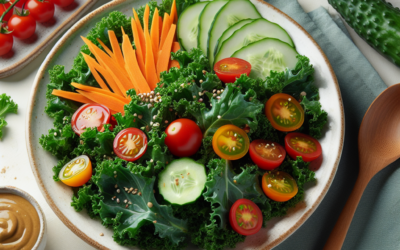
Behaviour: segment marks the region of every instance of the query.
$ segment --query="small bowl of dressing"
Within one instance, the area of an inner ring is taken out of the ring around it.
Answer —
[[[1,187],[0,185],[0,250],[12,250],[16,249],[21,250],[44,250],[47,241],[45,217],[37,201],[29,194],[17,188],[9,186]]]

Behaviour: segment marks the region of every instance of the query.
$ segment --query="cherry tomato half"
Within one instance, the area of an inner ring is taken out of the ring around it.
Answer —
[[[305,162],[309,162],[317,159],[322,153],[322,149],[320,143],[315,139],[310,136],[301,133],[293,132],[295,133],[290,133],[285,136],[285,147],[288,154],[291,158],[296,159],[297,156],[301,156]]]
[[[227,83],[232,83],[236,81],[236,78],[238,78],[243,74],[249,75],[251,70],[251,64],[243,59],[231,57],[232,58],[226,58],[219,61],[214,65],[214,70],[217,75],[222,82]]]
[[[6,3],[0,4],[0,17],[11,5],[11,3],[9,2],[4,2]],[[4,16],[3,21],[7,21],[9,20],[13,13],[13,9],[12,9]]]
[[[224,125],[217,130],[214,135],[212,142],[213,148],[216,154],[222,158],[228,160],[236,160],[241,158],[246,155],[249,149],[250,142],[248,137],[245,131],[234,125]]]
[[[243,198],[236,201],[232,206],[230,210],[229,217],[230,224],[235,231],[240,234],[245,236],[254,234],[258,232],[261,228],[263,222],[263,218],[262,213],[260,209],[254,202]]]
[[[135,161],[141,157],[146,152],[147,148],[147,137],[143,131],[139,129],[135,128],[128,128],[119,132],[115,138],[113,144],[113,148],[116,155],[122,159],[129,161]]]
[[[296,182],[291,175],[287,173],[282,171],[278,171],[274,170],[275,171],[269,171],[264,174],[262,178],[262,188],[265,194],[271,199],[275,201],[282,202],[288,201],[296,195],[298,191],[298,187]]]
[[[92,165],[90,160],[86,155],[82,155],[75,158],[66,164],[64,166],[59,173],[59,179],[65,184],[72,187],[77,187],[81,186],[90,180],[90,179],[92,175]]]
[[[268,119],[271,123],[274,128],[280,131],[286,132],[293,131],[301,127],[304,121],[304,111],[302,107],[296,99],[291,96],[283,93],[279,93],[272,96],[266,103],[265,108],[265,112]]]
[[[27,0],[19,0],[19,1],[15,6],[15,7],[22,8],[22,7],[24,4],[24,2],[25,4]],[[14,3],[16,1],[14,0],[10,0],[11,3]]]
[[[45,22],[50,20],[54,15],[55,8],[53,3],[47,0],[40,0],[42,1],[34,0],[28,0],[26,4],[26,8],[30,11],[30,14],[36,21],[41,22]]]
[[[30,37],[35,33],[36,27],[36,22],[35,20],[30,14],[25,16],[20,16],[16,14],[12,15],[8,22],[8,27],[10,31],[12,31],[13,36],[14,36],[22,40],[26,39]]]
[[[251,141],[249,152],[251,158],[256,165],[262,169],[267,170],[272,170],[282,164],[282,163],[286,156],[286,151],[282,146],[275,142],[270,141],[261,139]]]
[[[8,34],[0,33],[0,56],[7,54],[12,49],[13,45],[13,38],[12,34]]]
[[[166,132],[167,136],[165,140],[165,143],[173,155],[180,157],[187,157],[192,155],[196,153],[200,147],[202,141],[203,135],[198,125],[193,121],[189,119],[182,118],[174,121],[167,127]]]
[[[52,0],[52,2],[56,5],[60,7],[64,7],[68,6],[74,2],[74,0]]]
[[[72,128],[76,134],[81,135],[86,128],[97,128],[99,132],[104,130],[104,125],[110,123],[110,119],[111,115],[109,108],[103,105],[99,104],[91,103],[93,104],[86,104],[81,106],[73,115],[71,120],[71,124]]]

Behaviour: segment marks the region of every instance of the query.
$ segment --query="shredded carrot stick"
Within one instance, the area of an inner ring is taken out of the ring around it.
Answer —
[[[168,68],[169,70],[171,67],[175,67],[180,68],[180,65],[178,61],[176,60],[170,60]],[[176,51],[180,50],[180,44],[178,42],[174,42],[172,46],[171,52],[178,52]]]
[[[131,18],[131,23],[134,41],[135,43],[138,61],[139,66],[142,73],[143,74],[145,74],[145,67],[144,58],[145,60],[144,53],[145,55],[144,50],[145,46],[140,39],[140,37],[138,29],[136,22],[132,19]]]
[[[162,30],[163,24],[163,20],[161,16],[159,16],[159,37],[161,37]]]
[[[83,103],[93,103],[93,101],[77,93],[66,91],[61,90],[53,89],[52,94],[53,95],[67,99],[78,102]]]
[[[109,91],[104,90],[99,88],[93,87],[86,85],[81,84],[72,82],[71,85],[78,89],[90,92],[96,92],[101,93],[112,96],[113,97],[120,100],[125,103],[128,104],[129,104],[130,100],[126,98],[120,96]]]
[[[168,70],[172,68],[173,67],[175,67],[179,69],[180,67],[180,66],[179,62],[175,60],[171,60],[168,67]]]
[[[125,103],[121,101],[120,100],[110,96],[102,93],[92,92],[88,92],[80,90],[77,90],[78,93],[94,102],[104,105],[110,109],[121,113],[124,114],[124,107]]]
[[[173,0],[172,6],[171,7],[170,16],[173,24],[176,24],[178,19],[177,13],[176,2],[177,1]]]
[[[145,57],[145,41],[143,29],[141,25],[141,23],[137,13],[133,7],[133,10],[134,18],[138,32],[138,37],[139,37],[142,48],[142,54],[143,60]],[[136,45],[136,41],[135,39],[135,43]],[[144,72],[143,70],[142,72]],[[143,62],[144,64],[144,61]]]
[[[151,91],[149,86],[139,67],[136,56],[135,51],[132,47],[128,37],[126,34],[123,39],[122,49],[123,49],[126,70],[132,81],[137,87],[135,89],[137,93],[147,93]]]
[[[171,24],[171,28],[169,31],[166,39],[163,46],[159,59],[157,66],[157,71],[159,74],[164,71],[167,71],[171,55],[171,51],[174,38],[176,29],[176,25],[174,23],[172,26]]]
[[[97,40],[106,52],[108,55],[114,59],[115,59],[114,56],[113,52],[102,42],[102,39],[101,41],[98,37]]]
[[[147,82],[150,87],[151,91],[155,89],[158,82],[159,82],[155,64],[153,55],[152,46],[151,40],[149,32],[146,30],[145,31],[146,50],[145,69],[145,74]]]
[[[125,35],[126,34],[122,26],[121,25],[121,30],[123,35]]]
[[[170,17],[167,12],[166,14],[165,12],[164,17],[162,29],[162,34],[161,34],[159,50],[161,51],[163,45],[167,36],[168,32],[170,29],[172,22]]]
[[[143,23],[144,25],[143,30],[145,37],[146,40],[146,32],[149,32],[149,20],[150,10],[148,4],[146,4],[144,13],[143,18]],[[147,46],[147,43],[146,44]],[[146,51],[147,53],[147,50]]]
[[[109,40],[110,40],[111,46],[113,50],[113,54],[114,54],[116,59],[119,64],[119,65],[123,70],[124,68],[124,61],[121,50],[119,44],[119,43],[116,36],[114,31],[112,30],[108,30]]]
[[[109,91],[110,91],[107,85],[103,80],[96,70],[96,64],[97,64],[93,58],[86,54],[82,53],[83,56],[85,61],[87,64],[91,72],[95,79],[102,89]]]
[[[151,36],[153,52],[154,59],[154,63],[157,64],[158,55],[159,49],[159,38],[160,40],[159,33],[159,13],[157,7],[154,12],[153,17],[151,29]]]

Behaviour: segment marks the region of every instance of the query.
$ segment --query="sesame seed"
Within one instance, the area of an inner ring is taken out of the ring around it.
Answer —
[[[219,96],[217,96],[217,99],[220,100],[222,98]]]
[[[288,98],[288,101],[291,101],[291,98]]]
[[[282,156],[283,155],[279,155],[278,158],[281,158]]]
[[[199,80],[199,83],[203,83],[203,80]]]
[[[119,193],[120,193],[120,189],[117,189],[116,192]]]
[[[84,144],[83,140],[80,140],[80,144],[83,145]]]
[[[117,183],[115,186],[116,190],[118,187]],[[113,173],[116,174],[116,171]]]
[[[166,125],[168,122],[168,120],[165,120]]]
[[[138,118],[141,119],[143,118],[143,115],[138,115]]]
[[[214,97],[216,97],[218,95],[214,93],[213,96]]]
[[[154,125],[153,124],[153,122],[150,122],[150,126]]]
[[[100,236],[104,236],[104,233],[100,233]]]
[[[125,198],[124,203],[127,203],[129,201],[126,199]]]
[[[275,146],[274,143],[272,143],[270,144],[274,147]]]
[[[120,203],[120,201],[118,197],[117,199],[117,203]]]
[[[156,221],[155,219],[153,222],[154,224],[158,222]]]
[[[151,159],[150,162],[153,162],[155,160]]]
[[[205,73],[208,71],[204,70],[202,72],[203,74],[207,74]]]
[[[173,90],[176,92],[177,92],[177,89]]]
[[[196,96],[194,94],[193,98],[196,99]]]
[[[129,189],[126,187],[124,187],[124,190],[127,192]]]
[[[222,117],[219,115],[216,117],[219,119]]]
[[[112,172],[115,174],[117,174],[117,171]]]
[[[271,188],[273,186],[270,184],[268,184],[268,188]]]
[[[237,182],[237,180],[232,181],[236,184]]]
[[[147,205],[150,209],[151,208],[153,207],[153,204],[150,202],[148,202]]]
[[[57,136],[57,132],[54,132],[54,136]]]
[[[217,90],[217,93],[218,95],[222,93],[221,92],[220,90]]]
[[[137,194],[140,196],[143,194],[140,192]]]

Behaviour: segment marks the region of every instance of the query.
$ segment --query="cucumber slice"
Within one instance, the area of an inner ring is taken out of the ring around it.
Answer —
[[[249,62],[252,66],[250,77],[255,78],[264,78],[270,75],[270,71],[273,70],[279,72],[286,70],[285,68],[294,69],[297,62],[297,57],[298,53],[293,47],[286,43],[274,38],[266,38],[255,42],[248,45],[235,52],[232,56],[243,59]]]
[[[226,30],[225,31],[218,40],[217,44],[217,48],[215,52],[217,53],[219,50],[223,42],[227,39],[237,30],[241,28],[245,25],[254,21],[256,20],[252,19],[245,19],[238,22]]]
[[[239,30],[235,31],[228,39],[224,41],[220,49],[215,56],[215,62],[228,57],[231,57],[233,53],[241,48],[246,46],[251,43],[268,37],[271,38],[275,38],[287,43],[294,48],[294,43],[286,31],[280,26],[265,19],[261,18],[254,21],[249,24],[245,25]]]
[[[189,51],[192,49],[197,47],[198,26],[199,16],[203,9],[207,4],[209,2],[199,2],[185,9],[179,17],[177,25],[177,29],[178,29],[177,33],[180,43],[184,50]]]
[[[246,0],[240,1],[230,1],[222,7],[215,17],[209,33],[209,38],[207,52],[208,57],[211,67],[214,62],[214,53],[216,46],[218,40],[224,31],[228,29],[228,28],[241,20],[246,19],[254,19],[261,18],[261,16],[255,7],[250,1]]]
[[[200,164],[189,158],[182,158],[177,160],[172,161],[159,175],[159,180],[158,185],[160,194],[168,201],[173,204],[177,204],[181,205],[189,203],[194,201],[200,197],[205,187],[206,177],[206,173],[204,165]]]
[[[208,3],[204,8],[200,15],[199,20],[198,44],[198,47],[202,50],[205,55],[207,55],[208,38],[209,32],[211,26],[215,16],[220,9],[226,4],[227,4],[227,1],[221,0],[217,0],[219,1],[213,1]]]

